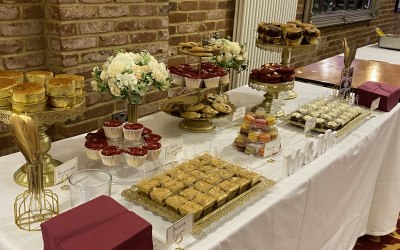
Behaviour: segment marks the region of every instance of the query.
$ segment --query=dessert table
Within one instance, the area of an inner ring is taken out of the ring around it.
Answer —
[[[398,127],[400,120],[400,104],[390,112],[373,112],[374,116],[370,118],[331,149],[317,159],[295,171],[293,175],[287,177],[283,168],[283,155],[289,154],[294,150],[303,147],[307,139],[316,140],[305,136],[302,129],[282,122],[278,124],[282,147],[278,154],[271,158],[250,157],[235,150],[232,143],[239,130],[239,122],[232,122],[224,118],[215,120],[217,127],[215,131],[202,134],[191,133],[179,129],[178,125],[181,120],[161,112],[142,118],[140,122],[162,136],[162,145],[167,145],[179,138],[183,138],[184,152],[177,154],[177,161],[205,151],[216,152],[219,156],[249,168],[277,182],[275,186],[259,199],[239,209],[231,216],[223,218],[199,237],[186,236],[180,245],[188,249],[352,249],[358,236],[368,233],[378,235],[394,231],[400,209],[400,153],[400,131]],[[13,173],[25,162],[21,153],[0,157],[0,201],[2,205],[0,216],[0,249],[44,249],[40,232],[28,232],[18,229],[14,223],[13,204],[15,197],[25,189],[13,182]],[[155,214],[124,199],[119,193],[124,189],[129,187],[131,183],[112,185],[112,197],[123,205],[141,216],[151,223],[153,227],[154,249],[174,249],[175,245],[169,246],[164,245],[166,227],[171,224]],[[78,156],[80,169],[90,167],[94,164],[86,158],[84,150],[84,134],[52,143],[51,155],[63,162]],[[308,102],[317,97],[326,96],[332,90],[315,85],[296,82],[295,89],[298,94],[297,99],[286,101],[283,109],[287,112],[295,110],[300,104]],[[254,90],[246,86],[228,92],[231,102],[238,107],[245,106],[249,109],[263,100],[263,92]],[[61,212],[70,209],[69,192],[61,189],[63,183],[50,188],[59,196]]]

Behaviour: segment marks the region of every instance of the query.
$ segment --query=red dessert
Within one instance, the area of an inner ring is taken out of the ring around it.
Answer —
[[[105,121],[103,124],[103,126],[110,127],[118,127],[122,125],[122,122],[117,120],[107,120],[109,121]]]
[[[147,149],[142,148],[138,147],[131,147],[127,149],[126,152],[127,153],[134,156],[143,156],[147,155],[148,152]]]
[[[275,72],[275,69],[268,67],[263,67],[259,70],[259,74],[271,74]]]
[[[142,136],[146,135],[153,132],[152,131],[152,130],[146,127],[145,126],[142,132]]]
[[[276,71],[281,74],[284,75],[290,75],[294,74],[295,68],[293,67],[282,66],[277,68],[276,67]]]
[[[106,148],[105,146],[101,152],[102,155],[109,156],[118,155],[123,153],[123,149],[120,148],[116,146],[106,146]]]
[[[98,150],[103,149],[106,145],[107,147],[107,142],[104,140],[100,140],[94,139],[96,140],[87,140],[84,145],[87,148],[94,150]]]
[[[275,72],[274,73],[265,75],[262,75],[260,78],[261,81],[265,83],[276,83],[280,82],[281,78],[281,75],[279,73]]]
[[[144,126],[142,124],[138,123],[126,123],[122,126],[126,129],[133,130],[138,130],[143,128]]]
[[[295,75],[294,74],[292,75],[282,75],[281,80],[284,81],[288,82],[289,81],[293,81],[295,79]]]
[[[150,133],[145,135],[144,134],[143,138],[146,142],[150,141],[153,142],[157,142],[161,140],[163,138],[160,135],[152,133]]]
[[[103,140],[104,142],[106,139],[106,137],[100,134],[96,133],[88,133],[85,137],[86,140],[90,140],[99,141]]]
[[[144,149],[151,150],[156,150],[161,148],[161,144],[158,142],[147,142],[142,146]]]
[[[97,133],[95,134],[98,134],[103,137],[106,138],[105,133],[103,128],[101,128],[95,132]]]

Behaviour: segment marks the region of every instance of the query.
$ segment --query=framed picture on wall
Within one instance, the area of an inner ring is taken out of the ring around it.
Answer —
[[[400,0],[397,0],[395,7],[395,11],[394,9],[395,12],[400,12]]]

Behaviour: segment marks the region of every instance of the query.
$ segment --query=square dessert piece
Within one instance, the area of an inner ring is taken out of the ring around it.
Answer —
[[[148,195],[149,195],[152,190],[157,187],[160,187],[160,185],[159,181],[152,179],[143,179],[145,180],[141,180],[136,186],[140,192],[144,193]]]
[[[174,179],[172,178],[166,174],[160,174],[155,176],[152,178],[159,181],[161,185],[166,183]]]
[[[214,186],[216,186],[223,181],[222,178],[221,178],[217,175],[212,174],[208,174],[203,180],[210,184]]]
[[[203,207],[197,203],[192,201],[188,201],[179,207],[180,214],[184,216],[189,215],[187,214],[193,213],[194,215],[194,219],[195,221],[199,219],[203,210]]]
[[[187,173],[188,173],[194,170],[198,169],[198,166],[188,163],[184,162],[186,163],[182,163],[177,166],[177,167],[181,169]]]
[[[207,173],[203,172],[199,170],[194,170],[189,173],[194,176],[199,180],[203,179],[206,175],[207,177]]]
[[[184,186],[189,187],[193,186],[193,185],[198,179],[198,178],[190,174],[188,174],[186,178],[182,180],[181,181],[186,185]]]
[[[203,215],[205,215],[212,211],[213,207],[214,203],[215,205],[216,200],[214,197],[207,195],[203,193],[199,193],[194,199],[193,201],[203,206]]]
[[[170,189],[172,193],[176,194],[179,191],[184,189],[185,187],[184,183],[181,182],[176,180],[172,180],[168,182],[162,185],[164,186],[162,187]]]
[[[224,166],[228,164],[227,162],[219,158],[213,158],[211,162],[210,163],[214,166],[218,168],[224,168]]]
[[[202,154],[200,157],[199,155],[199,159],[204,160],[208,162],[211,162],[212,161],[214,157],[208,153],[206,153]]]
[[[242,174],[241,177],[249,180],[250,181],[250,185],[253,186],[260,182],[261,182],[262,178],[262,176],[258,174],[253,172],[248,172],[250,173]]]
[[[186,172],[179,168],[173,168],[168,170],[167,169],[166,174],[173,178],[175,178],[180,175],[185,174]]]
[[[208,162],[197,157],[195,158],[190,160],[187,162],[198,167],[200,167],[200,166],[208,164]]]
[[[204,181],[198,180],[200,181],[198,181],[194,184],[194,188],[200,191],[206,193],[209,189],[213,188],[211,187],[213,186],[208,183]]]
[[[174,196],[169,196],[166,200],[166,202],[167,206],[168,206],[174,210],[178,213],[179,213],[179,207],[185,203],[189,201],[188,199],[182,196],[178,195],[172,195]]]
[[[222,190],[226,192],[228,196],[228,200],[229,200],[235,197],[237,192],[239,188],[239,185],[227,180],[224,181],[218,185]]]
[[[213,167],[210,165],[204,165],[200,167],[200,169],[203,173],[204,172],[208,174],[213,173],[218,169],[214,167]]]
[[[180,192],[179,195],[180,195],[190,200],[194,199],[196,195],[200,193],[201,192],[197,190],[192,187],[188,188],[187,188]]]
[[[215,175],[219,176],[221,179],[226,180],[230,179],[231,178],[234,176],[234,173],[226,169],[218,169],[215,173]]]
[[[248,188],[250,184],[250,180],[244,178],[238,177],[232,177],[230,180],[230,181],[239,185],[239,194],[244,192]]]
[[[218,207],[224,204],[226,201],[228,197],[228,196],[220,187],[216,186],[207,191],[208,194],[216,199],[216,206]]]
[[[169,189],[165,188],[155,188],[151,191],[150,196],[154,201],[155,201],[163,205],[165,205],[165,199],[172,195],[172,193]]]
[[[190,175],[186,173],[178,175],[174,178],[177,180],[183,182],[183,180],[189,177]]]

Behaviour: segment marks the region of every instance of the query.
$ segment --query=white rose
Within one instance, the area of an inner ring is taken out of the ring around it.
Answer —
[[[125,68],[124,63],[123,63],[119,61],[113,61],[109,66],[107,69],[107,74],[109,78],[114,78],[117,74],[122,72],[124,69]]]
[[[104,81],[108,78],[107,77],[106,71],[103,70],[100,75],[100,79]]]
[[[90,83],[92,87],[93,90],[97,92],[100,92],[100,88],[98,87],[98,83],[96,81],[92,80]]]
[[[120,87],[119,89],[115,83],[110,83],[110,82],[108,83],[110,90],[110,91],[112,95],[117,97],[121,96],[121,92]]]

